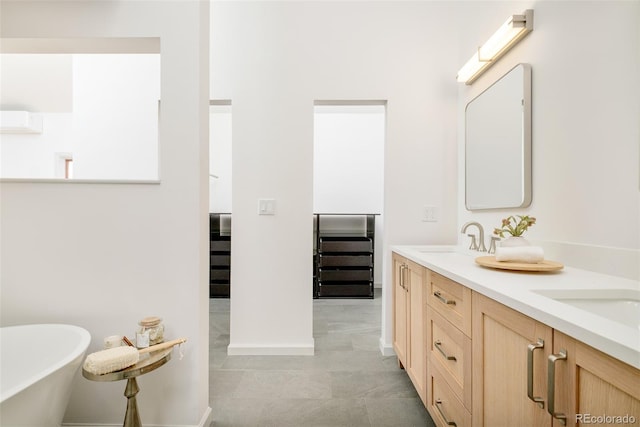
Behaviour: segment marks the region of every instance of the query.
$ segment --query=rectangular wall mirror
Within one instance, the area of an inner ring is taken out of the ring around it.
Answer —
[[[473,210],[527,207],[531,201],[531,66],[527,64],[518,64],[474,99],[467,104],[465,112],[465,202],[467,210]]]

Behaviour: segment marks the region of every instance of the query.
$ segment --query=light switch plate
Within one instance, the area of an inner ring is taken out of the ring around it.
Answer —
[[[437,222],[438,220],[437,215],[438,217],[438,211],[437,207],[433,206],[424,205],[423,207],[422,216],[422,221],[425,222]]]
[[[258,214],[261,215],[275,215],[275,199],[259,199]]]

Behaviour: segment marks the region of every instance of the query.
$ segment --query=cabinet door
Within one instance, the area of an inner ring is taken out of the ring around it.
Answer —
[[[516,426],[520,427],[529,426],[534,427],[551,426],[551,417],[546,410],[546,399],[547,359],[552,349],[552,329],[499,303],[474,292],[472,296],[472,370],[473,374],[472,387],[472,418],[474,427]],[[529,381],[533,387],[532,397],[541,399],[542,403],[537,403],[528,397]],[[531,353],[532,369],[528,370],[528,359]]]
[[[405,367],[422,401],[426,404],[426,300],[423,267],[410,261],[406,261],[407,269],[405,273],[406,282],[404,286],[408,288],[409,313],[408,350],[408,359]]]
[[[553,412],[557,414],[554,418],[554,426],[564,426],[560,420],[564,418],[567,426],[594,424],[601,426],[640,425],[640,370],[617,360],[591,347],[557,331],[554,331],[554,353],[561,356],[555,363],[554,381],[550,386],[554,392]]]
[[[407,300],[407,291],[405,283],[406,265],[403,258],[393,254],[393,301],[394,306],[393,327],[393,346],[397,356],[401,367],[406,366],[407,358],[406,352],[408,335],[407,318],[408,313]]]

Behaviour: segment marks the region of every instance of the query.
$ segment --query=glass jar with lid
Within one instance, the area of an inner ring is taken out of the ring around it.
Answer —
[[[164,326],[161,318],[154,316],[143,318],[143,319],[139,321],[139,327],[138,334],[144,334],[148,333],[149,339],[149,345],[154,345],[164,341],[163,333],[164,335]]]

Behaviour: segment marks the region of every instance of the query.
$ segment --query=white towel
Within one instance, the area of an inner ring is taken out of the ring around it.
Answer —
[[[495,259],[498,261],[506,261],[528,263],[538,263],[544,260],[543,248],[536,246],[519,246],[517,247],[497,247],[495,253]]]

